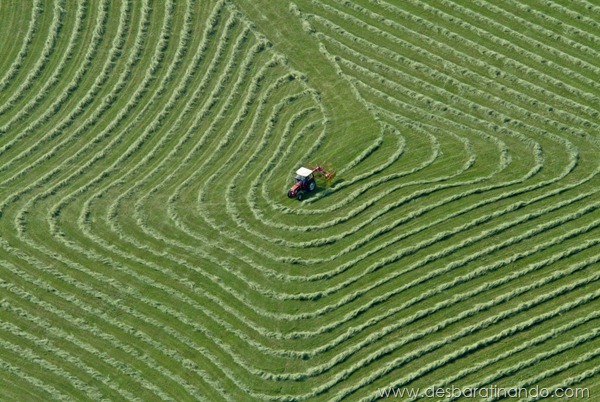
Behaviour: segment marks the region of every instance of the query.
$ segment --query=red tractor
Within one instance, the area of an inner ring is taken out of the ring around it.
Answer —
[[[296,198],[301,201],[304,192],[311,192],[316,189],[315,172],[326,178],[327,183],[332,180],[335,175],[336,171],[325,171],[322,166],[315,166],[317,167],[310,168],[302,167],[297,170],[294,178],[295,182],[288,192],[288,198]]]

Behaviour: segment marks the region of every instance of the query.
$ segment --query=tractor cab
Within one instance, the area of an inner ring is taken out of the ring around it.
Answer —
[[[296,172],[296,174],[294,178],[295,179],[295,183],[301,182],[303,185],[307,183],[311,180],[314,180],[314,171],[310,169],[304,167],[300,167]]]

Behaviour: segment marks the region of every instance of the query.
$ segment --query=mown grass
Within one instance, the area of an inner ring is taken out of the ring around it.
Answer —
[[[2,42],[0,67],[17,66],[0,89],[1,301],[2,397],[66,399],[283,400],[375,400],[378,389],[390,386],[483,385],[597,386],[593,350],[597,349],[598,263],[598,94],[595,44],[599,35],[588,3],[508,2],[504,4],[408,1],[401,4],[371,0],[170,2],[128,1],[91,3],[55,0],[32,12],[35,2],[0,6],[0,32],[17,31],[14,42]],[[285,197],[295,168],[312,163],[329,163],[339,172],[335,180],[300,202]]]

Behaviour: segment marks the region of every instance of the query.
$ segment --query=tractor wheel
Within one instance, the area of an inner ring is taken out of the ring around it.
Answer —
[[[303,193],[299,192],[298,191],[297,198],[299,201],[302,200],[302,194]]]
[[[308,188],[310,192],[314,191],[316,188],[316,184],[315,180],[311,180],[309,183]]]

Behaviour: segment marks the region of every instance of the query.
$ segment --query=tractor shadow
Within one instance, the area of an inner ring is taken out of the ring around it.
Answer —
[[[316,198],[324,198],[328,196],[333,193],[330,185],[326,187],[323,183],[323,185],[318,185],[316,189],[312,192],[304,192],[301,200],[296,201],[302,202]],[[336,180],[336,184],[344,182],[341,178],[340,180]]]

